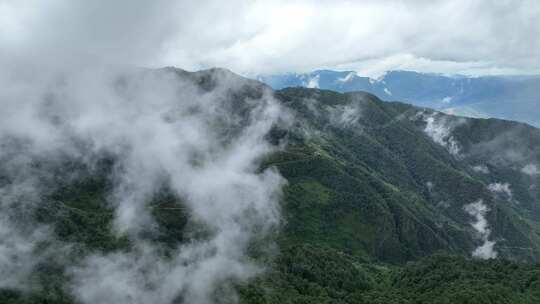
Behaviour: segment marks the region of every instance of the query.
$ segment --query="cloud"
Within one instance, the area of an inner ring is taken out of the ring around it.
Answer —
[[[489,168],[485,165],[476,165],[471,167],[473,171],[485,174],[489,174],[490,173]]]
[[[529,164],[534,164],[540,156],[539,151],[534,144],[528,144],[527,138],[535,129],[522,124],[514,124],[509,126],[503,131],[494,133],[488,138],[482,141],[475,143],[468,148],[467,155],[475,159],[482,159],[491,165],[511,167],[518,170],[522,169]],[[532,166],[526,169],[534,169]]]
[[[47,208],[43,198],[50,193],[48,187],[54,176],[47,163],[43,162],[40,169],[36,164],[39,155],[29,155],[28,151],[24,151],[25,143],[12,139],[1,138],[0,140],[0,246],[0,288],[29,290],[35,285],[33,276],[35,268],[45,263],[53,264],[65,259],[66,253],[71,246],[56,240],[51,227],[34,219],[39,206]],[[48,159],[54,163],[56,159]]]
[[[486,216],[490,209],[484,204],[482,200],[478,200],[463,207],[467,213],[475,218],[475,221],[471,224],[473,228],[477,231],[483,243],[472,252],[472,256],[480,258],[485,259],[497,258],[497,252],[493,249],[496,242],[488,240],[492,231],[489,228]]]
[[[4,89],[0,95],[0,102],[5,110],[0,113],[1,172],[9,182],[0,184],[1,213],[14,206],[29,213],[25,221],[9,213],[17,221],[2,221],[0,247],[0,272],[11,279],[0,282],[4,286],[25,287],[24,281],[39,261],[47,258],[47,254],[35,248],[43,241],[55,244],[55,236],[48,229],[32,221],[31,214],[46,203],[58,207],[58,203],[44,201],[50,168],[61,165],[63,160],[73,160],[91,166],[105,154],[117,160],[109,178],[113,184],[106,201],[114,210],[113,232],[130,240],[131,248],[107,253],[95,251],[79,258],[76,264],[64,263],[70,279],[65,287],[83,303],[170,303],[180,297],[190,303],[211,303],[215,292],[229,290],[231,282],[242,282],[259,273],[262,268],[247,256],[247,248],[256,239],[266,237],[280,225],[279,199],[285,180],[272,168],[260,171],[260,160],[277,149],[265,139],[274,124],[287,125],[286,114],[266,89],[223,70],[205,71],[211,89],[203,90],[175,70],[146,70],[96,64],[93,68],[90,63],[85,68],[57,65],[54,71],[44,69],[19,77],[28,66],[10,68],[0,72],[0,84]],[[194,225],[204,230],[204,238],[195,238],[167,252],[160,245],[148,241],[143,235],[157,227],[148,203],[165,186],[180,199]],[[248,90],[260,91],[260,96],[245,97],[236,93]],[[7,200],[13,193],[27,194],[31,197]],[[235,297],[232,291],[221,296]],[[51,166],[35,166],[42,162]]]
[[[508,183],[492,183],[487,186],[487,189],[496,194],[501,194],[505,195],[511,202],[513,200],[513,196],[512,192],[510,188],[510,184]]]
[[[484,259],[490,259],[495,258],[497,257],[497,253],[494,249],[494,245],[497,243],[493,241],[485,240],[483,244],[475,249],[472,254],[474,257],[478,257]]]
[[[334,107],[323,107],[325,112],[321,114],[327,117],[332,125],[337,127],[344,128],[348,128],[354,132],[363,132],[363,127],[360,121],[363,115],[363,103],[366,101],[356,96],[351,96],[350,102],[344,105],[338,105]]]
[[[260,160],[276,149],[264,139],[271,127],[282,122],[283,110],[267,91],[258,97],[231,100],[231,91],[240,91],[244,82],[221,70],[212,76],[216,86],[207,92],[182,79],[172,70],[158,72],[136,69],[131,66],[150,66],[175,65],[189,69],[223,66],[245,74],[304,70],[319,67],[350,67],[374,74],[386,69],[403,68],[444,71],[507,71],[532,72],[540,70],[538,21],[540,6],[534,1],[491,3],[462,1],[416,2],[363,1],[359,2],[281,1],[209,1],[205,2],[171,1],[10,1],[0,0],[0,105],[0,157],[3,175],[1,184],[0,265],[1,287],[26,286],[28,277],[39,262],[48,259],[52,250],[60,256],[74,244],[60,244],[48,226],[29,221],[12,221],[23,213],[25,219],[42,204],[50,179],[49,168],[34,165],[48,160],[54,166],[73,159],[90,166],[105,153],[118,160],[110,177],[113,186],[106,200],[114,210],[113,232],[129,239],[133,246],[123,251],[91,253],[65,269],[72,279],[66,286],[83,303],[169,303],[180,297],[187,303],[209,303],[217,292],[229,289],[227,282],[245,281],[262,270],[245,253],[251,241],[269,233],[280,224],[279,199],[285,181],[274,169],[259,170]],[[145,231],[151,231],[156,224],[147,204],[164,184],[179,197],[195,223],[205,228],[205,236],[174,248],[165,254],[162,249],[142,237]],[[453,154],[459,154],[459,145],[450,134],[449,126],[431,116],[426,118],[426,133]],[[487,207],[480,201],[465,209],[478,220],[472,225],[481,233],[485,245],[478,256],[495,257],[485,218]],[[343,124],[356,123],[362,113],[354,106],[339,109],[338,121]],[[41,250],[44,241],[51,244],[46,250]]]
[[[244,253],[234,251],[234,245],[224,243],[218,245],[219,242],[239,241],[233,237],[221,235],[222,239],[216,242],[201,243],[193,244],[180,248],[171,260],[159,253],[159,248],[141,242],[137,243],[137,248],[128,253],[114,253],[106,255],[94,255],[87,257],[81,265],[71,268],[69,273],[74,279],[71,286],[78,298],[85,303],[173,303],[175,299],[182,298],[191,303],[213,303],[217,302],[214,297],[219,296],[222,300],[227,297],[234,299],[234,292],[214,294],[225,287],[230,287],[233,282],[244,281],[260,272],[261,268],[248,259],[237,259]],[[224,249],[230,252],[219,252]]]
[[[534,164],[526,164],[521,170],[522,173],[532,176],[536,175],[540,175],[540,169]]]
[[[39,249],[39,245],[45,240],[50,239],[50,233],[44,225],[34,229],[22,228],[8,216],[3,208],[0,218],[0,288],[19,288],[24,290],[29,288],[29,281],[34,269],[39,263],[44,261],[47,257],[46,253],[36,257],[34,252]]]
[[[416,116],[421,118],[425,121],[426,125],[424,131],[434,142],[446,148],[448,152],[452,155],[456,157],[460,157],[461,147],[457,141],[451,134],[454,128],[461,123],[460,121],[456,122],[451,122],[445,117],[436,113],[427,114],[423,112],[421,112]]]
[[[485,74],[504,73],[539,73],[540,61],[535,52],[540,46],[540,27],[537,22],[540,16],[540,5],[533,0],[515,2],[505,1],[494,3],[487,1],[446,0],[433,2],[419,1],[335,1],[329,2],[308,0],[294,1],[231,1],[225,5],[220,1],[191,2],[187,1],[117,1],[113,3],[98,1],[87,2],[26,0],[22,1],[2,1],[0,7],[0,50],[17,54],[21,49],[38,57],[47,56],[62,61],[76,61],[83,56],[92,56],[108,62],[154,66],[175,65],[189,69],[223,66],[244,74],[271,73],[312,70],[321,67],[353,69],[364,75],[377,75],[389,69],[408,69],[433,72]]]

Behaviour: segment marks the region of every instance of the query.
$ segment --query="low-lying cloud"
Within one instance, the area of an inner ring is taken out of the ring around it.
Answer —
[[[471,167],[473,171],[480,173],[487,174],[489,174],[490,173],[489,168],[485,165],[476,165]]]
[[[261,87],[259,97],[244,97],[230,93],[240,91],[246,83],[226,72],[217,71],[209,77],[214,88],[205,91],[173,70],[142,70],[100,66],[78,70],[66,70],[15,79],[5,72],[0,75],[3,90],[0,97],[4,110],[0,114],[0,156],[2,160],[1,209],[3,216],[13,216],[13,220],[3,220],[0,229],[0,283],[2,287],[18,288],[28,286],[25,277],[33,271],[33,265],[46,257],[44,251],[34,250],[40,241],[55,242],[55,237],[47,226],[34,223],[31,216],[18,219],[18,213],[9,211],[14,206],[30,213],[44,203],[41,189],[49,168],[34,165],[43,161],[60,164],[62,159],[72,159],[92,167],[101,156],[108,155],[115,159],[114,169],[109,178],[113,184],[106,203],[114,210],[113,234],[130,239],[130,249],[105,253],[96,251],[80,258],[78,262],[64,266],[69,279],[65,289],[83,303],[170,303],[180,298],[187,303],[213,303],[216,296],[234,298],[230,284],[248,280],[263,269],[247,255],[247,248],[254,239],[266,236],[280,225],[279,198],[285,180],[273,169],[259,170],[260,160],[277,148],[265,139],[270,129],[284,117],[280,105]],[[192,239],[166,252],[158,245],[144,238],[144,232],[155,229],[156,224],[148,204],[163,187],[170,189],[180,200],[193,222],[205,230],[204,237]],[[30,198],[8,199],[12,193],[29,194]],[[66,249],[78,244],[66,244]]]
[[[498,183],[492,183],[487,186],[488,190],[489,190],[493,193],[498,195],[502,195],[507,199],[511,201],[513,200],[513,194],[509,183],[500,183],[496,182]]]
[[[460,123],[451,122],[444,116],[437,113],[432,113],[428,114],[424,112],[420,112],[417,116],[423,119],[426,124],[424,130],[425,133],[436,143],[442,146],[452,155],[456,157],[460,157],[461,147],[457,140],[452,135],[452,130]]]
[[[336,106],[329,114],[331,123],[336,126],[346,128],[354,126],[359,132],[361,129],[361,125],[358,124],[359,120],[362,116],[362,107],[360,103],[354,100],[349,104],[342,106]]]
[[[494,249],[495,241],[490,241],[489,238],[491,233],[486,216],[486,215],[490,210],[488,206],[484,204],[483,200],[479,200],[463,207],[467,213],[475,218],[475,221],[471,223],[472,227],[475,229],[483,243],[472,252],[472,256],[480,258],[485,259],[497,258],[497,253]]]
[[[521,170],[521,172],[527,175],[534,176],[540,175],[540,168],[534,164],[526,164]]]

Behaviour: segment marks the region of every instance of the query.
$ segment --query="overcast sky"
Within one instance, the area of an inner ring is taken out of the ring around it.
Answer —
[[[45,62],[49,64],[70,64],[99,61],[152,67],[173,65],[190,70],[219,66],[247,75],[289,72],[300,72],[323,68],[357,70],[360,74],[374,76],[386,70],[401,69],[447,73],[481,74],[540,73],[540,0],[513,1],[469,0],[436,1],[426,0],[402,1],[221,1],[124,0],[120,1],[33,0],[0,0],[0,62]]]

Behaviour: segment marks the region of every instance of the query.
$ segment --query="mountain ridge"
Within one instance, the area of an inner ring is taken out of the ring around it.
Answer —
[[[461,75],[450,75],[431,73],[422,73],[410,71],[389,71],[377,78],[359,76],[357,72],[349,71],[318,70],[313,72],[301,74],[283,74],[255,77],[276,89],[293,86],[315,87],[343,92],[363,90],[373,93],[388,101],[397,100],[408,102],[417,105],[460,114],[483,117],[490,117],[516,120],[539,126],[537,107],[539,100],[538,87],[540,87],[540,76],[534,75],[483,76],[473,77]]]

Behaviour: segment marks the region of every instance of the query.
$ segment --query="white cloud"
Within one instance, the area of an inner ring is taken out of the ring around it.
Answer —
[[[486,240],[485,240],[483,244],[475,249],[472,254],[473,256],[485,259],[497,258],[497,253],[498,252],[494,251],[494,246],[497,242]]]
[[[356,132],[363,132],[362,126],[358,123],[363,114],[361,100],[353,98],[350,103],[343,106],[337,106],[333,108],[328,108],[329,112],[328,114],[323,114],[329,116],[330,122],[336,126],[347,128],[349,127]]]
[[[497,253],[494,249],[495,242],[489,240],[491,232],[486,217],[487,211],[488,213],[490,209],[484,204],[482,200],[478,200],[463,207],[467,213],[475,218],[475,221],[471,224],[478,233],[483,243],[472,252],[472,256],[487,259],[488,259],[497,257]]]
[[[16,223],[11,219],[7,210],[1,208],[0,223],[0,288],[29,289],[29,278],[33,271],[35,266],[48,257],[44,251],[40,256],[35,256],[35,251],[44,249],[39,249],[39,245],[45,240],[50,239],[50,231],[45,227],[40,225],[34,229],[19,229],[20,224]]]
[[[247,246],[257,237],[264,237],[280,223],[279,200],[285,180],[274,169],[258,170],[261,159],[276,148],[265,140],[265,136],[278,120],[287,125],[285,113],[269,92],[262,90],[260,98],[230,99],[230,90],[240,90],[246,83],[230,73],[219,70],[211,77],[217,86],[207,93],[171,71],[150,71],[97,65],[83,69],[59,67],[55,73],[43,68],[26,77],[11,77],[29,66],[15,67],[0,71],[0,103],[4,109],[0,113],[0,170],[14,182],[0,185],[0,214],[19,219],[5,210],[15,206],[27,212],[24,221],[9,221],[0,217],[0,286],[23,288],[30,285],[25,280],[36,264],[47,257],[42,249],[36,250],[42,239],[54,243],[54,234],[31,219],[36,206],[44,204],[40,189],[45,187],[47,167],[35,166],[36,160],[77,159],[89,166],[104,153],[117,159],[111,178],[112,183],[107,202],[114,211],[114,233],[130,240],[131,249],[109,253],[94,252],[89,256],[80,258],[76,265],[63,262],[69,275],[68,288],[82,303],[170,303],[180,295],[188,303],[207,303],[216,290],[222,290],[232,281],[244,281],[260,272],[260,267],[246,256]],[[181,199],[192,220],[207,230],[204,239],[193,239],[165,254],[162,247],[140,237],[142,232],[152,231],[156,226],[149,203],[162,186],[166,186]],[[245,111],[237,111],[238,106],[245,106]]]
[[[540,169],[534,164],[526,164],[521,170],[522,173],[533,176],[536,175],[540,175]]]
[[[439,115],[436,113],[428,114],[421,112],[416,116],[423,119],[426,123],[424,131],[434,142],[446,148],[450,154],[457,157],[460,156],[461,149],[460,145],[457,141],[451,134],[452,130],[460,123],[453,123],[448,121],[446,117]]]
[[[473,171],[485,174],[489,174],[490,173],[489,168],[485,165],[475,165],[477,166],[472,166],[472,169]]]
[[[225,4],[217,0],[201,2],[177,1],[92,1],[88,2],[27,0],[23,1],[2,1],[0,7],[0,50],[16,53],[22,49],[35,55],[74,60],[90,55],[107,61],[156,66],[175,65],[190,69],[220,66],[242,73],[270,73],[311,70],[322,67],[352,69],[366,75],[377,75],[388,69],[411,69],[421,71],[482,74],[540,72],[540,60],[535,52],[540,48],[540,4],[533,0],[517,1],[487,1],[447,0],[431,2],[423,1],[317,1],[313,0],[287,1],[230,1]]]
[[[508,183],[492,183],[487,186],[490,191],[496,194],[502,194],[506,196],[509,200],[512,200],[513,199],[513,195],[511,190],[510,188],[510,184]]]

